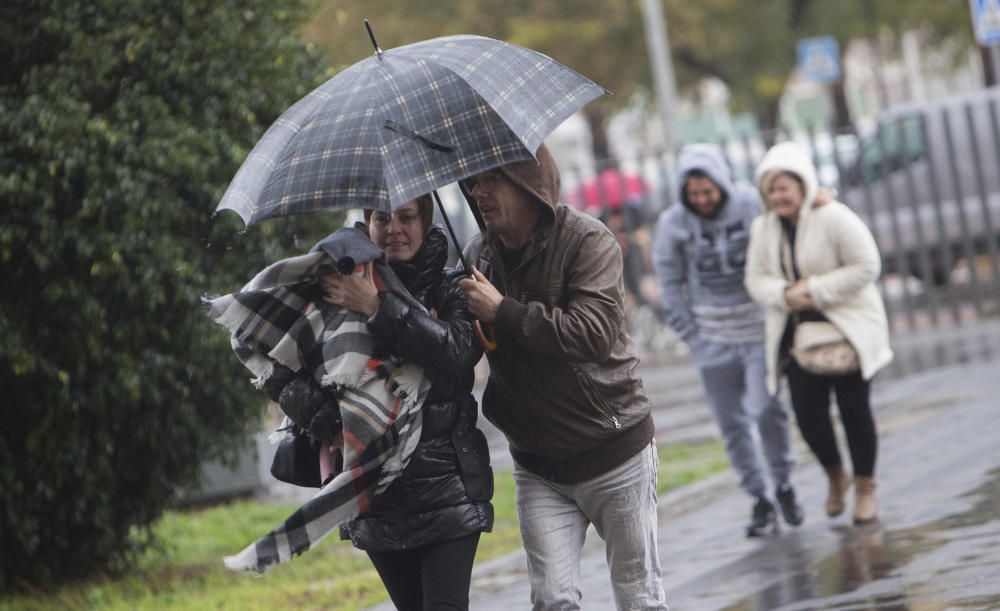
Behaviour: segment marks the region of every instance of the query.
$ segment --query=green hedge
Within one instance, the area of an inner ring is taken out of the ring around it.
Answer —
[[[122,569],[148,538],[148,526],[168,506],[179,487],[195,480],[201,462],[227,453],[257,423],[263,403],[229,349],[225,333],[207,320],[198,304],[202,293],[232,291],[268,261],[302,251],[338,222],[333,216],[270,222],[241,234],[242,223],[230,212],[212,220],[211,213],[240,162],[273,119],[322,80],[320,60],[301,41],[297,31],[311,8],[302,0],[62,1],[12,0],[0,12],[0,224],[0,560],[0,589],[51,583],[102,570]]]

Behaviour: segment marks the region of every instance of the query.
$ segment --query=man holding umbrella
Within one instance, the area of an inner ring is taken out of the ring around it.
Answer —
[[[637,361],[625,323],[622,253],[612,233],[598,220],[559,203],[560,177],[554,159],[543,143],[533,159],[504,165],[462,181],[463,190],[474,198],[487,230],[466,247],[466,260],[476,262],[475,277],[460,282],[474,316],[494,326],[498,347],[488,354],[491,372],[483,399],[484,415],[506,434],[514,461],[518,511],[535,609],[579,607],[579,561],[587,527],[592,522],[605,542],[617,607],[666,610],[656,540],[656,485],[657,457],[649,402],[635,370]]]
[[[241,166],[217,208],[235,210],[248,225],[274,217],[340,207],[361,207],[392,214],[412,199],[467,176],[475,176],[475,192],[487,229],[478,265],[505,293],[501,294],[483,277],[461,281],[481,320],[495,323],[501,345],[490,357],[493,372],[484,410],[509,436],[516,461],[523,537],[528,548],[536,607],[560,606],[580,599],[575,577],[560,577],[565,566],[577,566],[587,524],[593,522],[607,543],[617,601],[628,608],[664,608],[656,546],[655,503],[656,456],[648,401],[634,372],[636,362],[624,324],[621,250],[609,230],[590,216],[557,205],[560,175],[542,141],[568,117],[606,90],[541,53],[483,37],[459,35],[438,38],[383,51],[369,28],[375,54],[343,70],[287,110],[262,137]],[[316,543],[310,538],[293,550],[298,554]],[[568,540],[547,535],[555,529],[568,534]]]

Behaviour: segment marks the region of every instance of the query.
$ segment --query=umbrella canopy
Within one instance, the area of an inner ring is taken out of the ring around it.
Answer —
[[[247,225],[272,217],[336,208],[358,207],[388,210],[451,182],[502,165],[531,158],[544,139],[559,123],[606,90],[541,53],[488,38],[462,35],[437,38],[377,53],[342,71],[292,106],[271,126],[246,159],[216,208],[236,211]]]

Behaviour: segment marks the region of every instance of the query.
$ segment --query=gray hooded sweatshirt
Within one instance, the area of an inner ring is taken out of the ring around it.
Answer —
[[[744,271],[751,221],[763,211],[758,192],[750,187],[738,187],[733,184],[729,167],[718,146],[694,143],[683,148],[678,159],[679,201],[663,212],[658,220],[653,247],[653,262],[661,287],[667,322],[685,342],[693,346],[702,342],[727,344],[762,342],[764,337],[763,309],[751,299],[744,287]],[[699,170],[710,178],[722,191],[722,205],[713,218],[706,218],[695,212],[686,201],[684,186],[692,170]]]

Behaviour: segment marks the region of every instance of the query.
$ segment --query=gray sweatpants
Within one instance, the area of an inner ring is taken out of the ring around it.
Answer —
[[[788,416],[777,398],[769,394],[766,387],[766,371],[765,350],[763,344],[755,342],[743,344],[706,344],[695,355],[707,403],[718,426],[731,464],[740,479],[740,487],[750,495],[767,496],[767,487],[753,432],[754,428],[758,431],[766,461],[775,487],[788,482],[794,461],[791,453],[788,426]]]

